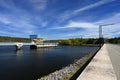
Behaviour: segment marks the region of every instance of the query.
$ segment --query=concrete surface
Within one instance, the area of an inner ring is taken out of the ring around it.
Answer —
[[[114,71],[111,61],[110,56],[109,58],[109,54],[106,47],[107,46],[109,45],[105,44],[103,46],[98,52],[92,60],[81,74],[77,79],[78,80],[117,80],[117,78]]]
[[[117,80],[120,80],[120,45],[110,44],[105,45],[107,46],[107,50],[108,50],[111,61],[113,65],[113,67],[115,71],[117,78]]]

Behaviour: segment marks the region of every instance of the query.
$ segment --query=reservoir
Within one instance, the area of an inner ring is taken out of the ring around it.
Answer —
[[[33,50],[30,49],[29,46],[23,46],[21,50],[15,50],[15,46],[0,46],[0,80],[37,80],[37,79],[50,73],[60,69],[72,63],[77,59],[79,59],[84,56],[97,49],[99,47],[95,47],[77,46],[59,46],[52,48],[41,48]]]

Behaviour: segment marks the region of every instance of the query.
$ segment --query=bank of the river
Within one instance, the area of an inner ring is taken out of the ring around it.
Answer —
[[[61,69],[49,74],[49,75],[42,77],[39,79],[37,80],[70,80],[72,76],[74,79],[73,75],[77,74],[75,73],[77,72],[82,68],[80,67],[84,67],[82,66],[87,64],[85,63],[89,64],[87,62],[93,57],[98,50],[98,49],[95,51],[94,51],[87,55],[78,60],[75,60],[74,63],[71,64]]]
[[[24,38],[16,37],[10,37],[4,36],[0,36],[0,42],[30,42],[32,41],[28,38]]]

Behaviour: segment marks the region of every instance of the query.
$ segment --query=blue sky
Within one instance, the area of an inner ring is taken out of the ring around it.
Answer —
[[[80,37],[87,38],[94,38],[98,37],[98,26],[102,24],[105,24],[114,23],[114,25],[104,26],[103,29],[103,33],[104,37],[110,38],[111,37],[116,37],[120,36],[120,0],[0,0],[0,36],[4,36],[21,37],[29,37],[29,35],[34,34],[38,34],[39,37],[42,37],[46,39],[64,39]]]

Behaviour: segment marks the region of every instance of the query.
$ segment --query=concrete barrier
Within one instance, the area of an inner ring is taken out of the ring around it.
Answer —
[[[106,44],[103,45],[103,46],[98,52],[92,60],[80,75],[77,79],[78,80],[117,80],[113,67],[109,56],[108,53],[107,49],[106,48]]]

